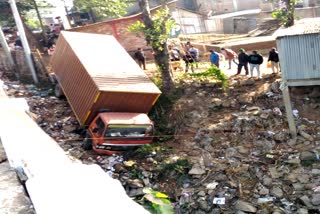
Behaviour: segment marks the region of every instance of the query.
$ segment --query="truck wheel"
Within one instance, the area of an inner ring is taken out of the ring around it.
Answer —
[[[61,98],[65,95],[64,94],[59,84],[56,84],[54,89],[54,93],[57,98]]]
[[[83,139],[83,144],[82,145],[83,149],[87,151],[92,149],[92,140],[88,138],[90,138],[90,136],[86,136],[84,140]]]

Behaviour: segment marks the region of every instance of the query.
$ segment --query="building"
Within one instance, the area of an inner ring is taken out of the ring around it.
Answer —
[[[288,87],[293,86],[301,86],[320,85],[320,18],[313,18],[309,19],[304,19],[297,21],[295,25],[289,28],[279,30],[275,33],[277,46],[279,51],[279,56],[281,64],[282,77],[284,88],[283,93],[290,130],[292,135],[296,136],[296,129],[293,116]]]

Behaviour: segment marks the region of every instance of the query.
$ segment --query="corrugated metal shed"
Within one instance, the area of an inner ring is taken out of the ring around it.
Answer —
[[[309,80],[320,79],[320,18],[316,18],[312,19],[304,19],[299,21],[293,26],[289,28],[279,30],[274,34],[277,38],[276,40],[279,53],[280,62],[282,74],[282,78],[287,81],[292,81]]]

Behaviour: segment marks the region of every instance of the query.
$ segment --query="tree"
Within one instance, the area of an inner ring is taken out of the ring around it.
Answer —
[[[272,17],[273,17],[280,20],[285,27],[289,27],[293,25],[294,25],[294,13],[295,7],[294,7],[296,3],[300,2],[300,0],[279,0],[279,8],[275,11],[272,13]]]
[[[151,46],[153,50],[156,64],[161,71],[162,79],[162,91],[166,94],[171,93],[174,88],[174,84],[170,74],[169,57],[167,47],[167,40],[171,30],[174,26],[174,21],[170,17],[168,8],[166,4],[166,0],[162,0],[161,5],[161,9],[157,10],[154,16],[151,15],[148,0],[139,0],[139,5],[142,11],[143,17],[143,22],[139,21],[128,28],[131,32],[143,32],[146,40],[147,44]]]
[[[74,3],[75,8],[83,12],[88,12],[91,16],[92,17],[94,22],[96,21],[96,18],[101,19],[107,17],[119,17],[127,13],[126,9],[129,5],[129,3],[133,1],[131,0],[103,0],[105,1],[99,0],[75,0]]]

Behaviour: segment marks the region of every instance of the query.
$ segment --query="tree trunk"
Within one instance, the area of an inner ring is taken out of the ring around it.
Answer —
[[[174,88],[174,84],[170,74],[169,59],[166,42],[160,45],[160,47],[156,45],[156,41],[152,41],[159,39],[154,37],[150,37],[150,35],[146,35],[146,40],[148,45],[152,44],[151,45],[151,46],[154,52],[155,62],[156,64],[159,68],[161,72],[162,78],[162,90],[164,94],[170,94]],[[143,15],[143,21],[147,29],[155,29],[152,19],[150,11],[149,4],[148,0],[139,0],[139,5],[142,11]],[[165,0],[163,0],[162,3],[162,7],[166,6],[165,5]],[[164,24],[163,27],[162,32],[166,34]]]
[[[287,8],[287,22],[285,23],[285,27],[289,27],[294,25],[294,10],[295,0],[284,0],[285,3]]]

